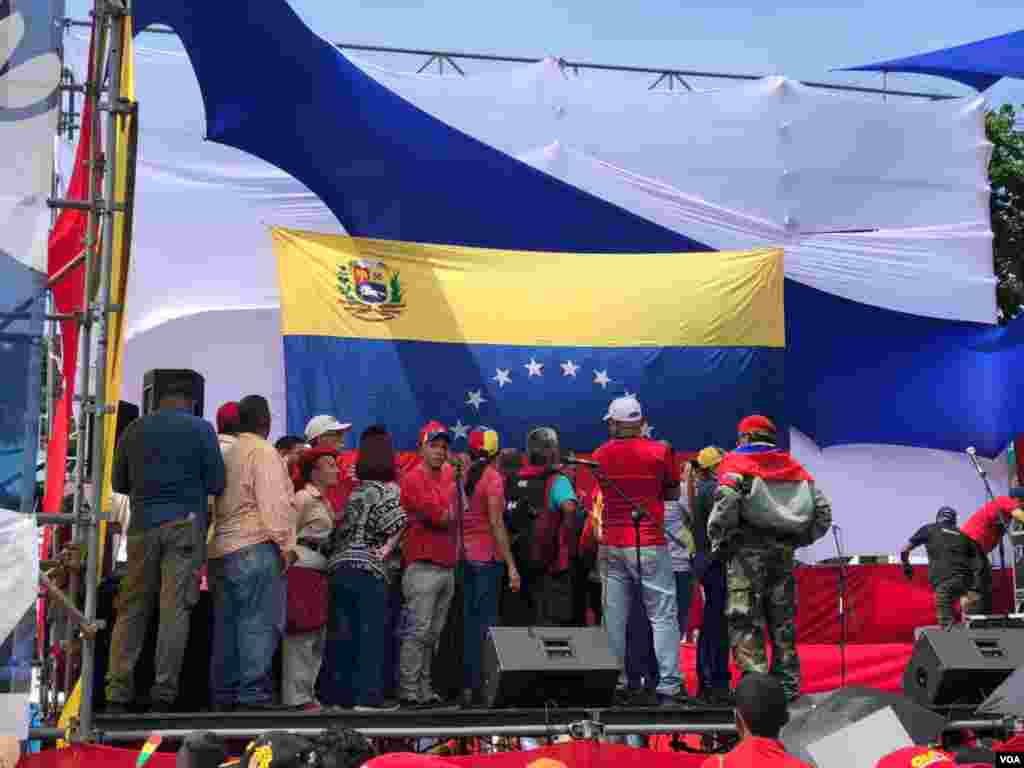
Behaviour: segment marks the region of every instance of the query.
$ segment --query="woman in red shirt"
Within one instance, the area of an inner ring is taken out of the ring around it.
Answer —
[[[465,491],[470,504],[463,521],[463,543],[465,555],[463,598],[463,648],[464,680],[462,702],[464,706],[472,706],[476,693],[482,689],[482,652],[488,628],[498,624],[499,599],[506,570],[512,591],[519,591],[520,577],[510,550],[508,534],[504,524],[505,502],[504,477],[496,466],[499,444],[497,432],[481,426],[469,434],[469,452],[472,463],[467,474]]]

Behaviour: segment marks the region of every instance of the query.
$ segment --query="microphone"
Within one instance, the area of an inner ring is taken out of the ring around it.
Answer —
[[[575,456],[570,456],[561,463],[568,465],[576,465],[591,468],[599,468],[600,466],[598,462],[576,458]]]
[[[985,478],[987,473],[978,461],[975,447],[969,445],[965,451],[975,469],[982,478]]]

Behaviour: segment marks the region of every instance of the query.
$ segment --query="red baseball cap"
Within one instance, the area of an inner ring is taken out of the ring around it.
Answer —
[[[946,752],[933,748],[917,746],[913,746],[898,750],[884,757],[877,762],[875,768],[927,768],[931,766],[938,768],[943,768],[947,765],[955,765],[953,757]]]
[[[419,434],[419,445],[422,446],[440,437],[444,437],[450,445],[451,439],[451,435],[445,426],[440,421],[429,421],[421,430]]]
[[[750,415],[741,420],[738,425],[737,430],[738,434],[750,434],[754,433],[769,434],[775,434],[777,430],[773,422],[767,417],[760,415]]]

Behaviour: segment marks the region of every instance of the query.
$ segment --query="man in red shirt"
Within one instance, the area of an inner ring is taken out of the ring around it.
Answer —
[[[680,667],[680,642],[674,574],[664,532],[664,501],[678,499],[680,494],[680,472],[671,447],[644,437],[644,420],[640,403],[632,396],[614,399],[606,416],[612,438],[594,452],[592,457],[600,466],[597,476],[603,499],[601,558],[605,572],[605,620],[612,652],[622,663],[626,655],[626,630],[631,606],[641,593],[647,620],[651,625],[660,680],[656,689],[659,702],[667,705],[692,703],[685,695]],[[624,695],[628,680],[623,673],[619,686]],[[634,520],[634,510],[641,511],[639,520]],[[638,551],[641,569],[638,574]]]
[[[974,578],[973,589],[965,595],[963,604],[964,612],[972,614],[988,614],[991,609],[992,585],[992,570],[988,555],[997,547],[1012,518],[1024,522],[1024,512],[1021,508],[1021,500],[1024,496],[1024,486],[1011,489],[1009,496],[1000,496],[987,503],[974,513],[961,528],[961,532],[975,543],[977,550],[973,565]]]
[[[305,429],[305,438],[310,447],[328,447],[337,452],[337,463],[340,471],[339,482],[328,490],[326,496],[335,513],[336,519],[340,520],[344,512],[345,505],[355,485],[355,465],[357,458],[354,452],[347,454],[342,453],[347,435],[352,428],[352,423],[344,423],[329,415],[318,415],[309,420]]]
[[[740,743],[726,755],[717,755],[710,757],[702,764],[702,768],[809,768],[807,764],[787,753],[779,738],[780,731],[789,720],[786,695],[779,681],[771,676],[761,673],[749,673],[742,679],[736,688],[734,718]]]
[[[401,583],[404,601],[399,658],[399,700],[403,707],[419,707],[439,705],[443,699],[433,690],[431,674],[432,663],[454,593],[454,568],[457,557],[457,520],[454,512],[455,480],[451,465],[447,464],[450,434],[439,422],[431,422],[421,431],[420,446],[422,462],[404,474],[401,480],[401,505],[408,516],[408,526],[402,546],[405,569]]]

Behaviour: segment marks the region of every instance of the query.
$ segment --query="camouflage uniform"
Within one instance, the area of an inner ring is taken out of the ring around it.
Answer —
[[[796,548],[809,545],[826,534],[831,524],[831,510],[829,502],[819,490],[813,488],[814,514],[808,529],[799,535],[781,533],[762,527],[753,527],[744,520],[745,487],[749,485],[746,477],[733,487],[723,484],[716,493],[709,534],[714,551],[727,562],[727,596],[726,613],[730,643],[736,664],[743,674],[751,672],[770,673],[779,680],[788,698],[795,699],[800,692],[800,663],[796,647],[796,625],[797,592],[794,571],[794,553]],[[765,639],[765,625],[773,646],[772,661],[769,667]]]

